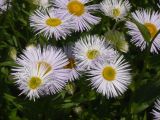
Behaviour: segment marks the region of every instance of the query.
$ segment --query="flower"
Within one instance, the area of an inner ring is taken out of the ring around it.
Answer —
[[[65,39],[67,35],[69,35],[71,32],[72,27],[73,29],[74,23],[72,21],[70,16],[66,16],[66,17],[58,15],[52,8],[52,10],[50,9],[51,10],[46,9],[42,9],[40,10],[36,10],[30,17],[30,24],[32,28],[33,26],[34,31],[38,33],[37,34],[43,33],[43,35],[49,39],[50,38],[55,37],[56,40],[59,40],[61,38]]]
[[[32,98],[35,102],[35,99],[40,97],[40,95],[43,95],[45,91],[45,87],[46,83],[50,81],[50,79],[52,79],[50,75],[49,74],[48,68],[44,65],[39,66],[39,67],[35,65],[31,67],[25,67],[23,66],[17,67],[14,69],[12,70],[15,71],[11,74],[15,76],[16,81],[15,83],[17,84],[19,89],[22,91],[21,94],[25,94],[29,97],[30,101]],[[46,72],[47,70],[47,74]]]
[[[105,61],[100,63],[101,62],[96,62],[98,63],[94,66],[92,68],[89,72],[89,76],[92,78],[90,78],[92,87],[97,89],[97,92],[101,93],[105,96],[107,96],[107,98],[116,97],[120,95],[126,91],[127,87],[131,82],[131,78],[129,66],[130,66],[123,58],[123,56],[117,56],[114,61],[109,63],[110,62]]]
[[[157,102],[156,100],[154,108],[152,112],[152,113],[154,116],[154,120],[159,120],[160,118],[160,99],[157,99]]]
[[[39,6],[47,8],[48,6],[49,8],[49,0],[33,0],[33,3]]]
[[[10,2],[9,4],[10,0],[9,1],[5,0],[0,0],[0,10],[5,11],[6,11],[9,6],[10,8]]]
[[[126,16],[128,11],[130,10],[131,6],[128,0],[122,1],[124,0],[104,0],[101,4],[101,9],[105,14],[105,15],[113,18],[117,20],[122,19]]]
[[[70,46],[66,46],[64,47],[64,51],[66,54],[69,60],[69,62],[65,67],[65,68],[70,70],[69,75],[69,80],[72,81],[79,78],[80,73],[78,72],[78,68],[76,64],[75,57],[74,57],[72,49],[73,47],[71,44]]]
[[[76,25],[75,26],[75,31],[80,31],[89,30],[91,29],[91,25],[95,25],[99,23],[101,19],[100,18],[93,15],[91,14],[95,11],[99,9],[99,5],[98,4],[92,5],[85,5],[91,0],[54,0],[53,3],[54,7],[58,8],[57,9],[57,12],[62,16],[71,16]]]
[[[58,49],[54,47],[48,46],[42,49],[38,46],[39,47],[32,47],[29,49],[24,50],[22,56],[21,54],[20,58],[17,58],[16,63],[21,67],[15,67],[17,68],[13,69],[13,75],[17,77],[15,78],[18,79],[16,83],[20,83],[24,81],[23,79],[23,77],[28,76],[25,78],[25,81],[28,81],[28,78],[32,78],[30,77],[33,76],[37,77],[42,80],[49,81],[44,84],[45,89],[45,93],[48,94],[52,94],[60,91],[65,85],[68,80],[68,70],[64,69],[64,67],[68,64],[68,60],[66,56],[62,51],[61,49]],[[44,79],[44,77],[47,79],[47,80]],[[43,84],[43,81],[42,82]]]
[[[149,42],[153,42],[152,43],[151,47],[150,52],[154,53],[158,53],[158,51],[160,48],[160,34],[159,34],[156,36],[155,36],[160,28],[159,15],[159,13],[157,12],[152,11],[148,10],[145,10],[141,9],[143,10],[138,10],[133,13],[132,14],[133,18],[140,23],[145,26],[150,34],[151,38]],[[142,52],[148,45],[149,45],[145,39],[144,39],[142,34],[138,28],[135,23],[128,21],[126,24],[126,25],[129,30],[129,32],[128,32],[132,37],[131,42],[135,43],[135,44],[138,48],[139,46]],[[154,41],[150,41],[154,38],[155,37]]]
[[[87,36],[83,38],[82,38],[77,42],[75,43],[74,50],[73,50],[75,58],[76,58],[77,64],[79,67],[79,68],[83,70],[84,69],[90,69],[95,63],[97,61],[101,60],[101,57],[104,57],[108,59],[111,59],[112,55],[113,57],[114,51],[114,50],[109,47],[110,46],[106,43],[105,42],[103,37],[99,37],[95,35],[93,36]]]

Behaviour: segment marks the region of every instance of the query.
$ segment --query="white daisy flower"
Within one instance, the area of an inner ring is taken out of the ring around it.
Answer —
[[[91,29],[91,25],[95,25],[99,23],[101,19],[100,18],[93,15],[92,14],[93,12],[98,10],[99,8],[99,4],[91,5],[85,5],[91,1],[89,0],[54,0],[53,3],[53,5],[57,8],[57,12],[63,16],[65,15],[68,16],[72,16],[73,20],[74,21],[76,25],[75,26],[75,31],[80,31],[89,30]]]
[[[46,83],[50,81],[52,79],[50,75],[49,74],[49,68],[43,64],[43,65],[38,66],[35,64],[34,66],[30,67],[23,67],[25,66],[16,67],[13,71],[12,76],[13,74],[16,80],[16,82],[15,82],[18,86],[20,90],[22,90],[21,94],[26,94],[27,96],[31,100],[32,98],[35,102],[35,99],[40,97],[40,95],[43,95],[45,90],[44,88],[45,88]]]
[[[10,8],[10,3],[9,5],[10,0],[9,1],[5,0],[0,0],[0,10],[2,11],[6,11],[9,6]]]
[[[119,19],[123,19],[127,14],[128,11],[130,10],[131,6],[128,0],[123,0],[125,1],[121,0],[104,0],[101,4],[101,9],[105,14],[105,15],[113,18],[117,20]]]
[[[137,21],[145,26],[148,30],[151,36],[151,38],[150,43],[151,41],[155,36],[160,28],[160,22],[159,18],[160,14],[157,12],[150,11],[144,10],[138,10],[133,13],[132,14],[133,18]],[[135,23],[128,21],[126,25],[129,30],[129,32],[128,32],[132,37],[131,42],[135,43],[135,45],[141,49],[143,51],[148,45],[146,40],[144,39],[142,34],[138,28]],[[158,34],[154,40],[151,47],[150,52],[154,53],[158,53],[158,50],[160,50],[160,34]]]
[[[154,108],[152,112],[152,113],[154,116],[154,120],[160,120],[160,99],[157,99],[157,102],[156,100]]]
[[[101,60],[101,57],[104,57],[108,59],[108,60],[112,58],[113,57],[112,55],[114,54],[114,50],[110,48],[107,44],[106,42],[105,44],[105,39],[103,37],[93,36],[87,36],[83,38],[81,38],[77,43],[76,41],[74,49],[73,52],[74,50],[74,55],[76,59],[78,66],[83,69],[90,69],[95,63],[97,61]]]
[[[33,0],[33,3],[39,6],[47,8],[48,6],[49,8],[49,0]]]
[[[39,67],[44,66],[46,67],[46,71],[43,73],[48,74],[49,72],[49,75],[51,78],[49,82],[47,83],[46,84],[46,91],[45,91],[48,95],[49,93],[54,94],[59,91],[65,86],[66,82],[68,82],[68,72],[70,72],[66,69],[63,68],[68,64],[68,60],[66,55],[63,53],[61,49],[58,49],[54,47],[49,46],[47,47],[42,49],[39,47],[33,47],[29,49],[23,51],[23,55],[19,56],[21,57],[16,59],[18,60],[16,61],[18,65],[28,68],[31,68],[36,65],[38,68],[39,70]]]
[[[112,62],[108,63],[107,61],[103,62],[97,62],[97,63],[89,72],[91,78],[90,78],[92,86],[97,89],[97,92],[101,93],[105,96],[107,96],[107,98],[116,97],[120,95],[126,91],[127,87],[131,82],[131,76],[129,72],[131,70],[127,67],[131,66],[123,59],[123,56],[119,57],[117,55],[117,58]]]
[[[72,81],[79,78],[80,74],[78,71],[78,68],[76,64],[75,57],[74,57],[72,49],[74,47],[71,45],[69,46],[64,47],[64,51],[66,54],[69,60],[69,64],[65,66],[65,68],[70,70],[69,75],[69,80]]]
[[[36,10],[30,17],[30,24],[32,28],[33,26],[34,31],[38,33],[37,34],[43,33],[43,35],[49,39],[50,38],[55,37],[56,40],[59,40],[61,38],[65,39],[67,35],[69,35],[71,33],[71,29],[74,27],[74,23],[72,21],[70,16],[65,16],[65,17],[58,14],[52,9],[53,10],[49,9],[51,10],[44,9],[40,9],[42,10]]]

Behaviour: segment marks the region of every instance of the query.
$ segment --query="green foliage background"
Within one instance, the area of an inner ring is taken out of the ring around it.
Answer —
[[[31,13],[38,7],[34,5],[31,0],[11,0],[12,7],[2,14],[0,14],[0,120],[77,120],[144,120],[151,120],[152,116],[150,113],[152,109],[154,104],[154,100],[160,95],[160,55],[154,55],[150,54],[146,55],[146,51],[140,53],[140,49],[135,47],[133,44],[129,43],[130,48],[128,53],[124,55],[131,65],[132,69],[132,83],[129,87],[128,91],[123,95],[117,98],[108,99],[100,94],[96,93],[95,90],[92,90],[86,77],[82,76],[80,79],[68,84],[66,88],[60,93],[55,95],[45,96],[35,101],[30,101],[22,95],[18,96],[20,92],[15,85],[12,76],[10,75],[11,69],[15,64],[14,60],[10,56],[11,51],[16,50],[18,55],[22,53],[26,46],[30,44],[38,44],[45,45],[49,44],[59,46],[65,45],[70,42],[74,42],[81,36],[88,34],[93,34],[104,35],[107,31],[113,27],[116,21],[112,20],[112,19],[105,16],[100,12],[95,14],[103,19],[98,25],[92,27],[91,31],[80,33],[73,33],[71,37],[69,37],[65,40],[57,42],[53,39],[48,40],[40,35],[36,37],[33,31],[30,27],[28,18]],[[129,0],[132,5],[132,11],[142,8],[153,9],[157,11],[159,10],[157,6],[158,1],[154,0]],[[127,41],[130,41],[131,37],[126,34],[127,30],[124,26],[123,22],[117,25],[116,30],[124,33]],[[92,4],[93,3],[100,3],[102,0],[93,0]]]

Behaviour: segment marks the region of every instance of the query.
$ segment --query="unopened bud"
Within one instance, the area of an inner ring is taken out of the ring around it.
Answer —
[[[83,110],[81,106],[78,106],[74,108],[74,112],[78,114],[81,114],[82,110]]]
[[[68,83],[65,88],[68,93],[69,94],[73,95],[75,91],[75,84],[73,83]]]
[[[46,8],[49,7],[49,0],[33,0],[33,4],[38,5],[38,6]]]
[[[17,50],[15,48],[11,48],[9,52],[9,56],[14,60],[16,60],[17,56]]]
[[[119,51],[126,53],[128,52],[129,48],[128,42],[125,40],[125,37],[123,33],[118,31],[108,31],[105,35],[106,41],[108,41],[112,46],[113,44],[113,47]]]
[[[31,44],[27,46],[26,49],[26,50],[30,50],[36,47],[35,46],[34,44]]]

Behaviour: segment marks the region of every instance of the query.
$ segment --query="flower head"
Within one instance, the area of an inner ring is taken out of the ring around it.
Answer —
[[[127,14],[127,13],[130,9],[131,8],[130,4],[128,0],[122,1],[124,0],[104,0],[101,4],[101,9],[105,14],[105,15],[113,18],[117,20],[119,19],[123,19]]]
[[[104,57],[108,59],[109,60],[112,56],[113,58],[113,55],[115,51],[109,47],[109,45],[105,42],[103,37],[93,36],[87,36],[83,38],[82,38],[77,42],[75,43],[74,52],[75,57],[77,61],[78,66],[83,69],[90,69],[95,63],[97,61],[101,60],[102,57]]]
[[[130,73],[129,65],[128,63],[124,61],[123,56],[117,57],[114,61],[109,63],[110,62],[105,61],[101,63],[98,63],[94,66],[92,68],[89,73],[90,78],[92,86],[97,89],[97,92],[101,93],[106,96],[108,97],[106,98],[116,97],[120,95],[126,91],[127,87],[131,82],[131,77]]]
[[[15,67],[17,68],[13,69],[13,75],[15,76],[16,82],[20,87],[20,90],[23,90],[22,94],[23,93],[28,93],[28,95],[26,95],[30,97],[30,99],[39,97],[36,90],[36,94],[31,94],[31,95],[27,92],[25,91],[28,91],[35,87],[34,91],[42,85],[43,86],[42,89],[44,89],[46,94],[59,92],[64,86],[68,80],[68,70],[64,69],[64,65],[65,67],[68,63],[68,60],[66,56],[62,51],[62,50],[49,46],[47,47],[42,49],[39,47],[32,47],[29,49],[24,50],[22,55],[16,60],[17,64],[21,67]],[[34,83],[36,84],[31,84]]]
[[[72,21],[70,16],[61,16],[58,14],[52,9],[52,10],[43,9],[41,10],[36,10],[30,17],[30,22],[31,28],[32,26],[36,33],[38,34],[43,33],[44,36],[48,38],[52,38],[53,37],[57,40],[59,40],[61,38],[65,39],[65,37],[71,33],[71,29],[74,27],[74,23]]]
[[[0,11],[6,11],[9,6],[10,8],[10,2],[9,4],[10,0],[6,1],[8,0],[0,0]]]
[[[15,82],[18,86],[18,88],[22,91],[21,94],[26,94],[29,98],[31,101],[31,99],[35,100],[35,99],[40,97],[40,95],[43,95],[45,91],[45,87],[46,83],[50,81],[50,79],[52,79],[46,71],[49,72],[47,67],[44,65],[39,66],[39,67],[35,65],[36,66],[30,67],[25,67],[23,66],[17,67],[14,69],[13,70],[14,72],[12,73],[14,76],[16,80],[16,82]]]
[[[95,4],[97,5],[85,5],[91,0],[55,0],[53,3],[56,8],[57,8],[57,12],[62,16],[70,16],[72,17],[74,22],[75,22],[75,31],[80,31],[89,30],[91,29],[91,25],[95,25],[99,23],[101,19],[100,18],[93,15],[92,14],[95,10],[99,9],[99,5]]]
[[[150,52],[154,53],[158,53],[158,50],[160,50],[160,34],[159,34],[155,37],[155,36],[160,28],[159,15],[159,13],[157,12],[146,10],[138,10],[133,13],[132,14],[133,18],[140,23],[145,26],[150,34],[151,38],[150,41],[151,42],[152,42],[152,43],[151,47]],[[131,42],[135,43],[135,44],[138,48],[139,46],[141,50],[144,50],[147,46],[148,44],[146,40],[144,39],[142,34],[138,28],[135,23],[128,21],[126,25],[129,30],[129,32],[128,32],[132,37]],[[156,38],[154,40],[154,41],[151,41],[154,37]]]

